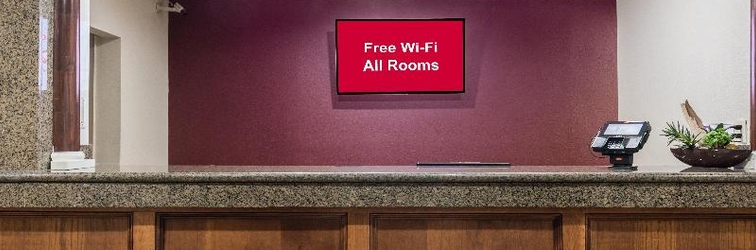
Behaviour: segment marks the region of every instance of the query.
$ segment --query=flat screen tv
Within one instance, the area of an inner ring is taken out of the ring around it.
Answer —
[[[399,94],[422,93],[463,93],[465,89],[465,31],[463,18],[451,18],[447,19],[336,19],[336,62],[337,94]]]

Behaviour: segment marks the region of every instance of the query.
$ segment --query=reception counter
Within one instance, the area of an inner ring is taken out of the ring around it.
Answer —
[[[631,172],[614,171],[604,166],[517,166],[509,168],[419,168],[412,166],[361,167],[333,167],[311,166],[294,167],[172,166],[172,173],[69,173],[27,172],[0,172],[0,207],[11,208],[271,208],[275,207],[294,208],[394,208],[398,207],[517,208],[717,208],[756,207],[756,172],[712,169],[720,172],[694,172],[707,170],[678,166],[641,168]]]
[[[616,171],[600,166],[516,166],[509,168],[419,168],[412,166],[331,167],[315,166],[263,167],[257,166],[171,166],[169,173],[82,173],[0,172],[0,246],[30,249],[336,249],[364,250],[427,249],[569,249],[756,249],[756,173],[744,170],[696,169],[682,166],[642,167],[633,172]]]

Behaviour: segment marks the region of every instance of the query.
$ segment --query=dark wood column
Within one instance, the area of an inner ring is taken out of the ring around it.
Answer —
[[[78,151],[80,147],[79,102],[79,90],[77,69],[78,65],[78,48],[79,20],[80,0],[55,0],[55,9],[53,69],[53,144],[55,151]]]

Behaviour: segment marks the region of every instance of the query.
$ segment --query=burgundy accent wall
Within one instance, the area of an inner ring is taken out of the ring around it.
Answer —
[[[616,10],[614,0],[566,0],[544,1],[522,0],[482,1],[460,0],[393,0],[227,1],[181,0],[189,15],[171,15],[169,42],[169,164],[177,165],[406,165],[421,161],[506,161],[519,165],[589,165],[608,164],[608,159],[595,159],[589,148],[590,141],[604,121],[617,119]],[[336,96],[334,57],[334,20],[338,18],[443,18],[466,17],[466,93],[445,95]]]

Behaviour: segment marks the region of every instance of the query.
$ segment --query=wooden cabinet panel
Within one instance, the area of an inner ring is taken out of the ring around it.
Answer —
[[[407,215],[393,214],[378,214],[372,216],[371,250],[505,250],[509,249],[550,250],[559,249],[561,230],[559,215],[527,214],[411,214]]]
[[[229,214],[218,213],[214,214],[159,214],[161,230],[160,249],[171,250],[193,250],[218,249],[241,250],[330,250],[346,249],[346,214],[313,214],[261,213],[251,214],[233,213]]]
[[[751,250],[756,249],[756,216],[722,215],[678,215],[674,214],[664,215],[605,215],[588,216],[588,249],[593,250],[698,250]]]
[[[85,250],[94,249],[125,250],[130,249],[130,226],[131,222],[130,214],[79,214],[71,213],[65,214],[43,213],[0,213],[0,249],[50,250]]]

